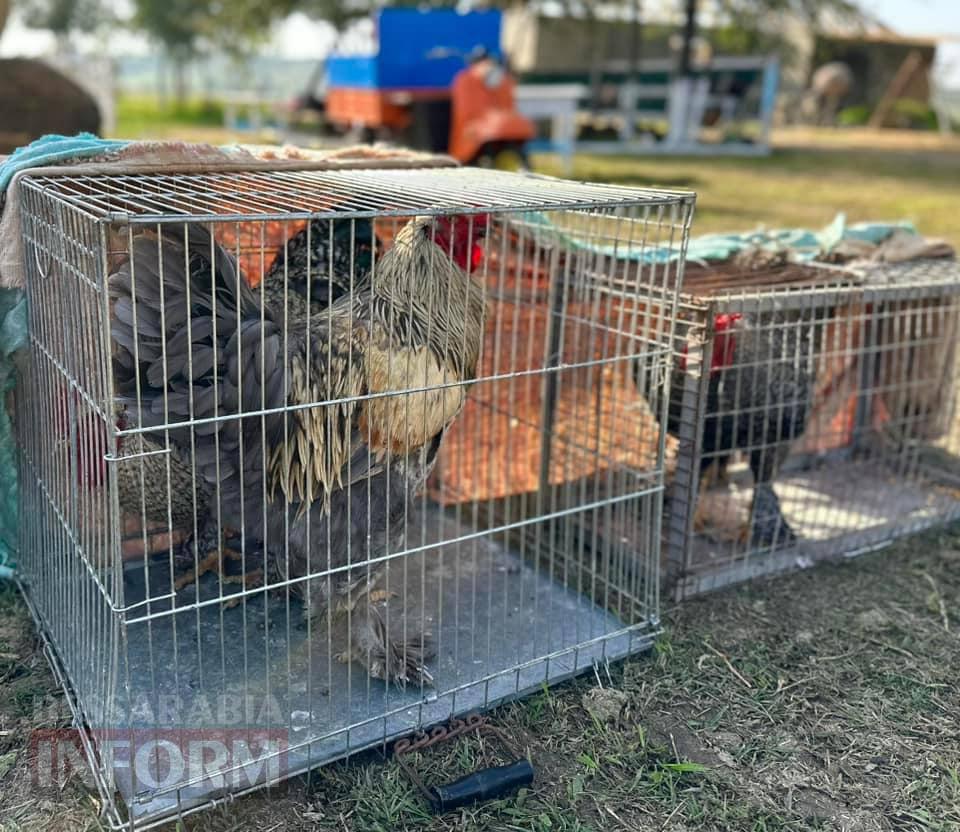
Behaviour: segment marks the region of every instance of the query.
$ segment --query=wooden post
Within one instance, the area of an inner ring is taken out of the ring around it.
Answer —
[[[917,50],[911,50],[906,57],[888,86],[868,122],[868,126],[872,128],[881,128],[894,105],[922,65],[922,54]]]
[[[689,77],[692,73],[692,46],[696,31],[697,0],[685,0],[685,17],[684,21],[682,47],[680,58],[679,77]]]

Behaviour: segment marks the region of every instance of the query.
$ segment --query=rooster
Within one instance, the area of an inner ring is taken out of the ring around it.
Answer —
[[[328,578],[297,582],[312,617],[324,610],[351,611],[366,597],[368,607],[354,616],[367,627],[361,638],[368,672],[393,682],[430,681],[424,663],[430,656],[430,634],[407,631],[404,642],[388,641],[386,631],[369,625],[380,566],[352,565],[404,547],[405,521],[434,464],[444,432],[462,408],[469,383],[475,378],[486,314],[484,291],[473,275],[481,263],[486,215],[417,218],[406,224],[377,264],[376,278],[334,299],[323,315],[294,320],[246,286],[230,257],[201,226],[165,231],[158,238],[144,234],[133,242],[134,281],[129,264],[110,277],[110,291],[119,313],[112,329],[123,367],[130,368],[122,401],[130,423],[155,428],[192,419],[198,424],[165,429],[172,443],[191,457],[199,480],[217,493],[222,522],[263,547],[270,575],[283,581],[333,569]],[[369,633],[384,634],[377,647]],[[140,395],[130,395],[132,379]]]
[[[816,353],[821,323],[799,319],[796,312],[719,314],[713,321],[714,334],[700,453],[700,487],[705,487],[711,466],[716,465],[718,477],[723,481],[731,456],[737,451],[746,452],[754,481],[750,526],[744,535],[752,548],[783,547],[796,541],[795,534],[783,514],[772,483],[793,442],[805,430],[815,379]],[[683,416],[682,399],[687,370],[686,349],[673,366],[666,430],[673,436],[679,435]]]

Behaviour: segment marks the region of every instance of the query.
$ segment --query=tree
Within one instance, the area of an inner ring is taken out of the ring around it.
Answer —
[[[186,69],[199,52],[199,21],[195,18],[202,5],[191,0],[136,0],[133,21],[134,26],[141,29],[153,40],[161,46],[174,69],[175,98],[180,105],[185,101],[187,92]]]
[[[336,2],[336,0],[304,0],[298,4],[298,9],[308,15],[328,22],[337,29],[341,30],[352,21],[369,15],[379,4],[365,0],[347,0],[347,2]]]
[[[714,6],[728,22],[725,33],[728,39],[735,42],[741,51],[763,51],[776,48],[784,52],[790,52],[782,24],[783,20],[791,17],[805,23],[811,32],[820,32],[827,23],[841,23],[853,26],[863,25],[869,18],[861,6],[861,0],[715,0]]]
[[[187,91],[186,70],[191,62],[206,51],[219,50],[237,57],[246,54],[259,42],[267,38],[274,21],[287,15],[297,6],[296,0],[134,0],[133,25],[142,30],[163,48],[174,69],[176,99],[180,104],[185,100]]]
[[[342,3],[335,0],[300,0],[295,7],[306,14],[328,22],[340,31],[349,23],[368,16],[383,6],[418,7],[425,4],[416,0],[400,0],[400,2],[378,2],[374,0],[346,0]],[[441,0],[428,4],[434,8],[454,8],[460,4],[455,0]],[[498,5],[487,3],[483,5]],[[508,5],[504,1],[501,5]]]
[[[860,22],[864,20],[864,13],[858,0],[718,0],[716,5],[731,18],[733,23],[754,24],[771,15],[790,13],[796,15],[815,28],[819,28],[827,16],[850,22]]]
[[[71,33],[78,31],[89,32],[108,19],[109,15],[101,0],[21,0],[20,5],[24,23],[31,28],[48,30],[54,34],[61,48],[65,45]]]

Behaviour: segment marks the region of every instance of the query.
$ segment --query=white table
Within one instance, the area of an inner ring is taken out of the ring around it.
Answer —
[[[576,119],[579,100],[587,95],[587,86],[579,84],[543,84],[539,85],[518,85],[515,92],[516,104],[518,111],[532,120],[551,119],[550,149],[560,154],[565,171],[569,173],[571,169],[576,137]]]

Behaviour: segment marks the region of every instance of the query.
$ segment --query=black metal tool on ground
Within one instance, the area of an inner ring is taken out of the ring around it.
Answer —
[[[407,776],[428,801],[434,814],[443,814],[463,806],[507,796],[533,783],[534,771],[532,764],[503,732],[491,725],[480,714],[473,714],[462,719],[453,719],[445,726],[437,726],[427,732],[418,732],[411,737],[400,740],[394,745],[394,756]],[[440,743],[475,731],[495,737],[516,757],[515,761],[504,765],[489,767],[472,773],[452,782],[429,788],[403,757],[410,752],[425,750]]]

